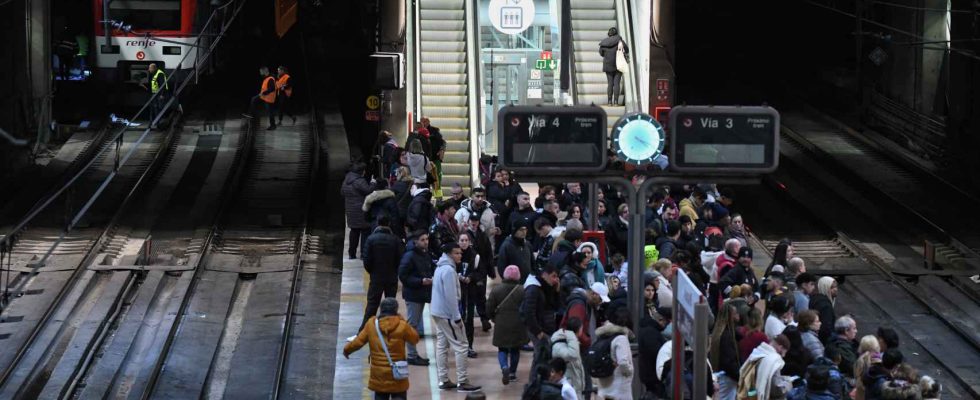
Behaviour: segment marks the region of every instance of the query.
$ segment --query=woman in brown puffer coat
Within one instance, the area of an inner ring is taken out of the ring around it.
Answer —
[[[376,393],[376,398],[385,398],[406,399],[409,386],[409,380],[395,380],[387,358],[381,344],[375,325],[375,320],[379,320],[379,326],[382,333],[392,361],[403,361],[407,359],[405,342],[416,344],[419,340],[418,334],[398,312],[398,304],[396,298],[384,298],[381,303],[379,316],[370,318],[354,340],[346,344],[343,351],[345,358],[365,345],[369,343],[370,353],[370,376],[368,388]]]

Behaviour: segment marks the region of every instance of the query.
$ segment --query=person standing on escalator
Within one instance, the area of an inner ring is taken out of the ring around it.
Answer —
[[[628,59],[629,50],[625,43],[619,34],[617,27],[611,27],[608,31],[608,37],[602,40],[599,44],[599,53],[603,59],[603,71],[606,75],[607,81],[607,105],[614,106],[619,105],[619,96],[622,90],[622,86],[623,72],[626,72],[626,63]]]

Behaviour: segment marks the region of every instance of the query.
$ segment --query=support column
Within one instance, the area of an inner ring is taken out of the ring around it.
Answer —
[[[30,0],[25,10],[26,14],[28,36],[26,40],[28,48],[29,79],[33,120],[27,125],[36,127],[37,151],[49,141],[49,126],[51,119],[52,78],[51,69],[52,58],[51,54],[51,32],[50,1],[42,0]]]

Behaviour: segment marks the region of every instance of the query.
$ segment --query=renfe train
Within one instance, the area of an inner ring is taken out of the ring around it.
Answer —
[[[168,71],[178,68],[192,68],[197,56],[197,48],[192,45],[197,39],[202,21],[199,14],[202,10],[206,12],[210,9],[210,2],[206,0],[93,0],[96,62],[96,76],[108,82],[121,82],[138,83],[146,79],[146,71],[149,64],[154,63]],[[207,45],[205,40],[200,45]]]

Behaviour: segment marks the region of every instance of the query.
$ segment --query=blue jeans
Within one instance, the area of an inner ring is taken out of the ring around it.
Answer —
[[[422,317],[425,303],[406,302],[407,314],[407,321],[418,333],[420,337],[425,334],[424,333]],[[408,358],[418,357],[418,353],[415,345],[406,341],[407,349],[407,354]]]
[[[502,370],[507,369],[510,374],[516,373],[520,359],[520,347],[515,348],[498,348],[498,361]],[[509,357],[509,363],[507,362]]]
[[[719,385],[719,389],[718,400],[732,400],[736,399],[737,383],[734,379],[727,376],[727,375],[722,377],[718,381]]]

